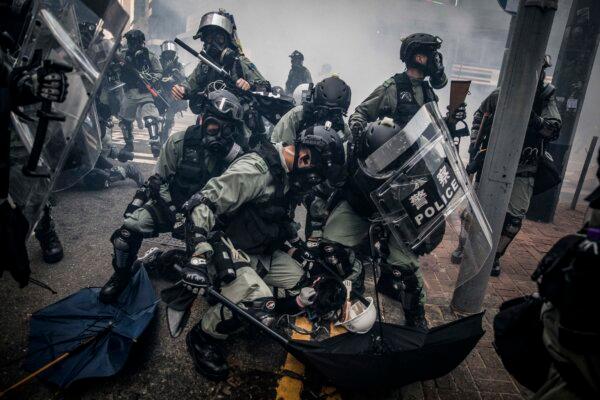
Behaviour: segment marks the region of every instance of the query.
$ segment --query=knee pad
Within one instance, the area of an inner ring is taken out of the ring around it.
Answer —
[[[275,320],[273,313],[275,309],[276,302],[274,297],[263,297],[250,301],[246,301],[242,303],[246,308],[247,312],[254,316],[258,320],[263,324],[267,326],[271,326]]]
[[[116,270],[121,270],[130,268],[135,260],[143,239],[142,234],[124,227],[121,227],[111,234],[111,241],[113,245],[114,254],[113,257],[113,265]]]
[[[143,119],[145,127],[147,128],[151,126],[157,126],[158,124],[158,119],[155,117],[151,116],[147,116],[143,118]]]
[[[501,234],[512,239],[515,237],[520,230],[522,225],[522,218],[514,216],[508,213],[507,212],[504,222]]]

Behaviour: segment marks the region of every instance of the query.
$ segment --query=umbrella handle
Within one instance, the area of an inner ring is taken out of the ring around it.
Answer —
[[[17,388],[25,384],[37,376],[53,366],[68,357],[71,353],[67,352],[58,357],[42,367],[35,371],[30,374],[0,393],[0,398],[5,396],[8,392]]]
[[[83,346],[89,343],[98,338],[99,334],[97,334],[88,338],[80,343],[77,347],[69,352],[64,353],[40,368],[25,377],[5,390],[0,393],[0,398],[4,397],[7,393],[27,383],[37,376],[68,357],[74,352]]]

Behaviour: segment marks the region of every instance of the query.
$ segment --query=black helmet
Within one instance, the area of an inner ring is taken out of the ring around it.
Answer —
[[[363,160],[373,153],[390,139],[402,130],[402,127],[390,118],[383,118],[385,119],[375,121],[368,124],[365,130],[362,143],[360,143],[360,153],[359,158]]]
[[[141,30],[135,29],[131,29],[133,30],[128,31],[124,36],[127,41],[144,41],[146,40],[145,35]]]
[[[144,42],[146,41],[145,35],[141,30],[135,29],[131,29],[133,30],[128,31],[124,36],[127,42],[128,47],[133,49],[134,48],[142,47]]]
[[[318,107],[324,107],[332,109],[341,109],[343,113],[346,113],[349,107],[351,100],[351,89],[343,80],[336,76],[330,76],[315,85],[313,97],[313,104]]]
[[[337,132],[329,126],[317,125],[308,128],[301,132],[295,141],[296,149],[307,148],[311,151],[311,168],[297,168],[298,162],[299,151],[295,152],[294,168],[293,173],[300,178],[300,182],[302,186],[306,185],[311,187],[325,179],[327,179],[331,185],[336,185],[342,182],[345,162],[345,152],[342,140]]]
[[[209,151],[226,156],[232,153],[232,149],[236,150],[236,155],[240,149],[239,145],[245,145],[245,138],[243,126],[243,108],[237,97],[231,93],[225,90],[216,90],[208,94],[205,102],[202,117],[203,142]],[[216,132],[208,131],[208,124],[212,122],[220,127]]]
[[[406,64],[410,66],[413,56],[419,52],[431,52],[437,50],[441,47],[442,41],[440,37],[424,33],[416,33],[410,35],[403,39],[400,49],[400,59]]]
[[[292,60],[297,59],[301,60],[299,61],[304,61],[304,56],[300,51],[296,50],[294,50],[289,56]]]

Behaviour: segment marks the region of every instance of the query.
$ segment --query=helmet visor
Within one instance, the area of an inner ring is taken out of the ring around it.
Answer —
[[[239,104],[235,103],[224,97],[219,97],[211,101],[211,103],[215,110],[222,114],[229,116],[232,120],[241,121],[243,117],[243,111]]]

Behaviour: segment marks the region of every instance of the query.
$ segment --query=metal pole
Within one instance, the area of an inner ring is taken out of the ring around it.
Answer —
[[[492,250],[486,262],[474,277],[464,275],[469,268],[462,267],[457,282],[466,282],[455,289],[452,301],[452,308],[460,313],[473,314],[481,310],[495,254],[502,228],[519,161],[536,89],[558,0],[541,1],[537,0],[521,0],[514,24],[514,33],[511,39],[510,50],[503,75],[503,83],[499,97],[478,192],[479,199],[492,228]]]
[[[585,181],[590,162],[591,162],[598,139],[598,136],[594,136],[592,139],[580,176],[578,182],[570,208],[573,211],[576,207],[581,190]]]
[[[600,0],[573,0],[555,69],[553,77],[553,82],[556,87],[555,95],[558,108],[562,118],[562,127],[559,138],[554,142],[548,143],[546,150],[551,154],[563,179],[577,128],[596,54],[600,41]],[[562,183],[545,192],[533,197],[527,218],[538,221],[551,222],[556,211],[560,195]]]

